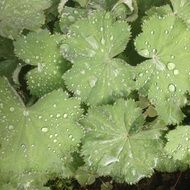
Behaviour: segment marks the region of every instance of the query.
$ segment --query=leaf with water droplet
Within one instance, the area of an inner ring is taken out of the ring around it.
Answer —
[[[43,11],[51,6],[51,1],[49,0],[16,0],[18,1],[10,0],[1,0],[0,3],[0,35],[11,39],[15,39],[16,38],[22,33],[23,29],[31,30],[34,31],[38,29],[44,24],[45,20],[44,12]]]
[[[181,0],[175,1],[177,0],[171,0],[172,8],[173,6],[173,11],[176,16],[181,18],[186,23],[189,28],[190,26],[190,4],[189,0]]]
[[[158,15],[154,15],[148,19],[144,21],[143,28],[142,26],[143,32],[136,38],[135,45],[138,53],[145,57],[149,59],[138,65],[135,69],[137,73],[136,78],[136,82],[137,88],[141,94],[145,92],[147,93],[143,95],[148,95],[149,98],[152,104],[154,104],[160,118],[164,120],[168,124],[173,124],[180,123],[184,116],[180,108],[186,104],[185,97],[186,92],[190,90],[189,81],[189,77],[188,73],[190,70],[189,62],[190,52],[190,31],[188,31],[186,26],[181,19],[171,15],[165,16],[164,19],[157,16]],[[152,30],[154,30],[154,35],[150,35]],[[141,50],[146,50],[150,53],[148,54],[144,51]],[[185,51],[184,47],[189,47]],[[155,48],[157,51],[153,51]]]
[[[86,164],[90,167],[95,168],[100,176],[108,175],[119,181],[125,181],[129,183],[137,183],[141,178],[152,175],[155,165],[155,159],[159,158],[161,143],[159,139],[161,134],[159,130],[163,129],[163,125],[153,125],[147,128],[143,126],[144,122],[142,114],[142,110],[138,108],[136,103],[131,100],[124,101],[123,99],[118,99],[114,105],[105,105],[90,109],[85,119],[82,120],[82,124],[86,132],[83,143],[82,150]]]
[[[126,21],[122,21],[122,22],[114,20],[110,13],[97,11],[85,19],[76,22],[70,27],[68,36],[61,47],[61,51],[64,57],[71,61],[73,63],[73,67],[63,75],[63,77],[67,86],[75,95],[80,97],[85,102],[94,105],[111,102],[115,100],[117,97],[126,96],[129,94],[134,86],[132,71],[132,67],[119,58],[113,58],[125,49],[130,36],[130,28]]]
[[[63,33],[67,33],[68,31],[69,26],[74,23],[78,20],[82,19],[86,17],[87,17],[87,10],[78,8],[70,7],[66,6],[63,8],[63,12],[60,16],[59,24],[60,28]]]
[[[168,142],[166,144],[165,149],[168,154],[172,156],[176,160],[181,161],[185,164],[186,164],[190,165],[190,130],[190,126],[178,126],[177,128],[169,132],[166,137]]]
[[[70,98],[61,90],[56,90],[39,99],[34,105],[26,108],[21,99],[5,78],[0,78],[0,103],[4,106],[0,106],[0,142],[1,146],[0,153],[0,164],[1,172],[8,172],[19,173],[30,170],[42,173],[62,171],[63,159],[64,156],[70,156],[71,153],[76,150],[83,134],[81,129],[77,122],[81,114],[80,105],[80,101],[74,98]],[[71,133],[73,138],[68,138]],[[68,117],[64,117],[66,113]]]
[[[68,68],[68,62],[63,59],[60,53],[59,44],[63,38],[61,35],[56,34],[52,35],[46,30],[43,31],[30,33],[26,36],[18,38],[16,42],[14,42],[15,50],[16,55],[21,59],[26,62],[36,67],[30,71],[26,74],[28,87],[32,94],[36,96],[42,96],[47,93],[64,86],[62,75]]]

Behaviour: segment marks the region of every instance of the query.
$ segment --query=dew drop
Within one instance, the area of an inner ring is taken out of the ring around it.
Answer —
[[[97,79],[98,78],[94,77],[89,81],[90,86],[93,87],[94,87],[97,81]]]
[[[178,75],[179,74],[179,70],[174,69],[176,70],[174,70],[174,75]]]
[[[167,64],[167,68],[170,70],[173,70],[176,66],[174,63],[170,62]]]
[[[62,114],[57,114],[56,116],[58,119],[61,115]]]
[[[174,84],[169,84],[168,89],[170,92],[175,92],[176,90],[176,88]]]
[[[65,114],[63,116],[64,118],[68,118],[66,117],[69,115]]]
[[[40,130],[45,133],[48,132],[48,128],[45,127]]]
[[[15,110],[14,107],[10,107],[10,111],[13,112]]]
[[[14,128],[14,126],[12,125],[10,125],[8,126],[9,130],[13,130]]]

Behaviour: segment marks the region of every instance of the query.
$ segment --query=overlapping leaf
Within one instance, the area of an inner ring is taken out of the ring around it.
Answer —
[[[153,170],[157,163],[159,157],[161,145],[159,138],[161,134],[162,125],[158,126],[146,127],[143,126],[144,122],[141,111],[133,100],[129,100],[125,101],[120,99],[113,106],[107,105],[91,109],[90,110],[87,116],[82,122],[83,125],[86,131],[86,135],[84,139],[82,150],[86,163],[95,170],[97,170],[98,175],[109,175],[120,181],[125,181],[129,183],[137,183],[141,178],[149,176],[153,173]]]
[[[167,139],[168,141],[165,148],[168,154],[172,155],[175,160],[177,160],[181,161],[186,164],[190,165],[190,127],[188,126],[179,126],[174,130],[170,131],[167,135]]]
[[[82,100],[91,104],[97,104],[106,103],[112,101],[117,97],[128,95],[132,88],[133,84],[131,70],[130,72],[131,67],[122,60],[114,57],[121,53],[125,48],[129,39],[130,33],[130,27],[126,22],[122,21],[114,21],[109,13],[104,13],[96,12],[84,20],[78,21],[70,27],[70,31],[67,38],[61,48],[64,57],[74,63],[73,67],[64,75],[65,82],[69,89],[75,93],[75,95],[81,97]]]
[[[155,105],[158,113],[165,122],[169,124],[173,124],[181,122],[183,118],[183,114],[180,108],[186,104],[186,99],[184,95],[186,92],[190,90],[189,80],[190,78],[190,68],[189,64],[190,52],[190,32],[186,29],[186,25],[178,18],[174,16],[170,16],[162,17],[153,16],[143,24],[143,32],[137,37],[136,42],[136,48],[139,54],[149,59],[142,63],[138,65],[136,69],[138,74],[137,77],[137,88],[141,90],[145,87],[151,102]]]
[[[13,39],[15,39],[23,30],[24,29],[32,30],[36,30],[40,28],[45,21],[45,17],[42,11],[50,7],[52,1],[48,0],[16,0],[18,1],[12,0],[1,0],[0,3],[0,35]]]
[[[53,91],[42,98],[30,108],[26,108],[14,90],[11,88],[6,79],[1,78],[0,83],[0,142],[1,145],[0,150],[0,164],[1,172],[9,172],[11,171],[17,173],[27,170],[32,170],[42,172],[56,172],[62,170],[62,165],[72,151],[76,150],[76,148],[82,136],[82,132],[76,121],[79,117],[81,113],[80,106],[80,102],[74,98],[68,99],[67,95],[60,90]]]
[[[69,26],[78,20],[82,19],[86,17],[87,17],[87,10],[78,8],[75,8],[66,6],[63,8],[63,12],[60,17],[59,24],[62,32],[65,33],[68,31]]]
[[[181,0],[175,1],[177,0],[171,0],[171,1],[173,8],[174,14],[184,20],[185,22],[188,26],[189,28],[190,26],[190,1],[188,0]]]
[[[28,86],[32,94],[37,96],[41,96],[53,90],[64,86],[63,82],[62,75],[68,66],[66,61],[62,57],[59,51],[59,44],[63,37],[57,34],[51,36],[48,31],[45,30],[37,33],[30,33],[26,36],[20,38],[14,43],[15,47],[15,52],[18,57],[27,63],[36,66],[33,70],[29,71],[27,75],[27,80]]]

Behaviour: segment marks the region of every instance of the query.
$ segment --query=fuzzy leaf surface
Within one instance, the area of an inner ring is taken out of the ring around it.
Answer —
[[[175,1],[177,0],[171,0],[171,2],[174,12],[174,14],[184,20],[188,27],[190,27],[190,1],[188,0],[181,0]]]
[[[61,47],[62,52],[64,57],[72,62],[73,66],[64,76],[65,82],[68,88],[84,101],[90,104],[95,105],[113,101],[117,97],[123,96],[129,94],[133,85],[131,70],[131,67],[122,60],[114,57],[124,50],[130,37],[130,28],[126,21],[114,21],[114,20],[109,13],[101,12],[96,12],[85,19],[78,21],[70,27],[70,31],[64,43]]]
[[[82,136],[82,132],[76,121],[79,117],[81,113],[79,101],[73,98],[68,99],[67,95],[60,90],[54,91],[39,99],[37,103],[30,107],[26,108],[17,94],[12,88],[5,78],[1,78],[0,81],[0,142],[1,145],[0,150],[0,164],[1,172],[11,172],[20,173],[26,170],[33,170],[39,172],[47,172],[60,171],[64,162],[64,157],[69,156],[72,151],[74,151]]]
[[[144,121],[141,111],[135,102],[131,100],[124,101],[123,99],[119,99],[114,105],[105,105],[90,109],[89,113],[82,123],[86,131],[86,135],[83,142],[82,153],[87,164],[95,170],[96,170],[99,175],[108,175],[119,181],[125,181],[131,184],[138,182],[141,178],[150,176],[152,174],[157,162],[161,145],[159,138],[161,134],[160,130],[162,126],[149,128],[143,127]]]
[[[175,160],[177,160],[181,161],[186,164],[190,165],[190,127],[188,126],[178,126],[177,128],[171,131],[167,134],[167,139],[168,141],[165,148],[166,152],[170,155],[172,155]]]
[[[12,39],[14,39],[18,37],[20,33],[22,33],[23,29],[26,29],[34,31],[38,29],[43,25],[45,21],[45,17],[43,11],[51,6],[51,0],[1,0],[0,3],[0,35]]]
[[[183,118],[183,114],[180,108],[186,104],[185,93],[190,90],[189,81],[190,77],[189,73],[190,73],[189,59],[190,55],[190,32],[186,29],[186,25],[178,18],[172,16],[160,17],[154,16],[149,19],[145,21],[143,25],[143,32],[137,38],[135,43],[138,53],[148,59],[144,62],[140,64],[136,67],[137,75],[137,82],[136,80],[137,87],[140,91],[148,86],[148,96],[152,104],[156,105],[156,109],[161,118],[168,124],[173,124],[181,122]]]
[[[66,61],[62,57],[59,51],[59,44],[63,37],[57,34],[52,35],[46,30],[43,31],[30,33],[26,36],[20,37],[14,44],[15,48],[15,52],[17,56],[28,64],[35,66],[35,68],[27,73],[27,79],[28,87],[33,95],[42,96],[47,93],[53,90],[64,86],[63,82],[62,75],[68,67]]]

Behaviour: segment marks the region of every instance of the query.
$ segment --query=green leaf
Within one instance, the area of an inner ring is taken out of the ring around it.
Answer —
[[[95,182],[97,176],[98,178],[98,175],[94,172],[92,170],[91,171],[89,167],[85,166],[81,166],[81,168],[80,166],[76,172],[75,176],[74,176],[77,180],[80,185],[84,187],[84,186],[89,185],[90,185]]]
[[[50,190],[49,188],[44,186],[48,180],[49,175],[42,175],[37,173],[27,172],[29,173],[18,174],[20,175],[15,175],[11,173],[8,173],[10,174],[6,176],[6,180],[5,177],[5,173],[3,174],[4,178],[4,182],[2,184],[2,177],[1,180],[0,186],[1,190],[37,190],[37,189],[42,190]]]
[[[18,64],[16,60],[4,60],[6,61],[1,61],[0,64],[0,76],[5,76],[10,79],[12,79],[12,75]]]
[[[62,75],[68,67],[68,64],[61,56],[59,48],[59,44],[63,38],[61,35],[57,34],[52,35],[46,30],[43,31],[30,33],[26,36],[21,37],[14,43],[15,47],[15,52],[17,56],[28,64],[34,65],[36,67],[27,73],[27,79],[28,87],[33,95],[42,96],[47,93],[64,86]]]
[[[16,0],[18,1],[12,0],[1,0],[0,3],[0,35],[11,39],[15,39],[16,38],[22,33],[23,29],[27,29],[30,30],[35,31],[41,27],[44,23],[45,21],[45,17],[43,11],[48,8],[49,8],[51,4],[51,0]]]
[[[121,19],[126,19],[126,20],[131,22],[136,20],[138,16],[138,8],[136,0],[120,0],[113,6],[112,11],[113,13],[116,18]]]
[[[82,19],[86,17],[87,17],[87,10],[85,9],[75,8],[66,6],[63,8],[63,12],[60,17],[59,23],[61,30],[63,33],[67,33],[68,31],[69,26],[74,23],[78,20]]]
[[[57,90],[39,99],[37,103],[28,108],[24,106],[22,101],[15,91],[14,91],[5,78],[0,78],[0,85],[0,135],[1,133],[0,142],[1,145],[0,150],[0,164],[1,172],[11,172],[20,173],[31,170],[39,172],[57,172],[63,169],[62,168],[65,160],[72,152],[76,150],[82,136],[82,132],[77,122],[78,119],[81,114],[80,106],[80,102],[73,98],[68,99],[68,96],[60,90]]]
[[[174,14],[184,20],[188,27],[190,27],[190,1],[188,0],[171,0],[171,1],[173,8]]]
[[[89,103],[93,105],[110,102],[116,99],[116,97],[126,96],[130,93],[134,83],[132,79],[131,67],[122,60],[114,57],[124,50],[130,37],[130,28],[126,21],[114,21],[114,20],[109,13],[101,12],[96,12],[85,19],[78,21],[70,27],[70,31],[67,36],[68,36],[61,47],[61,49],[63,56],[72,62],[73,66],[64,76],[65,82],[67,86],[76,96],[81,97],[82,101]]]
[[[149,89],[144,92],[148,92],[148,96],[152,104],[156,105],[156,109],[161,118],[168,124],[173,124],[180,123],[183,118],[183,114],[180,108],[186,104],[186,97],[184,96],[188,90],[190,90],[189,82],[190,72],[189,60],[190,54],[190,32],[186,29],[186,25],[180,19],[173,16],[160,17],[154,16],[149,19],[145,21],[142,27],[143,31],[136,39],[135,44],[138,53],[148,59],[144,62],[140,64],[136,67],[137,75],[137,82],[136,80],[137,87],[141,92],[143,88],[147,89],[148,84]]]
[[[14,55],[14,50],[13,52],[14,48],[11,40],[4,38],[0,36],[0,59],[9,59],[13,57]]]
[[[85,7],[88,3],[90,0],[74,0],[77,2],[82,6],[80,7]]]
[[[182,161],[184,163],[190,165],[190,127],[188,126],[178,126],[177,128],[171,131],[167,134],[167,139],[168,141],[165,147],[166,152],[170,155],[176,160]]]
[[[119,181],[125,181],[130,184],[136,183],[142,178],[151,176],[159,158],[160,150],[162,144],[159,138],[161,134],[160,130],[164,128],[160,125],[149,127],[143,127],[144,121],[141,111],[135,102],[131,100],[123,101],[125,100],[120,99],[113,105],[105,105],[90,109],[86,118],[82,121],[86,134],[83,141],[82,153],[87,164],[100,175],[108,175]]]
[[[172,156],[173,155],[169,155],[165,152],[167,151],[163,151],[163,153],[161,157],[158,161],[158,163],[156,169],[157,171],[162,172],[168,172],[170,173],[178,171],[184,171],[188,169],[188,165],[178,160],[174,160]]]

